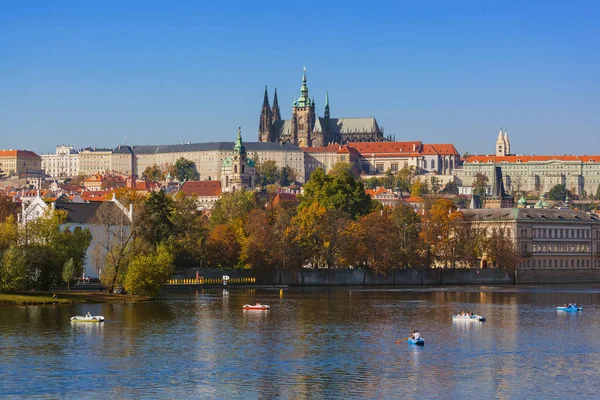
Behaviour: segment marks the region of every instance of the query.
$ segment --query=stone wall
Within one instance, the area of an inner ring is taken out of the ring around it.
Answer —
[[[442,285],[465,284],[508,284],[514,282],[514,277],[503,270],[497,269],[440,269],[408,268],[397,270],[385,275],[379,274],[367,269],[308,269],[296,272],[292,272],[285,270],[261,271],[249,270],[222,270],[202,269],[198,270],[198,275],[204,278],[214,279],[227,275],[231,278],[243,278],[254,277],[258,285],[320,286],[390,285]],[[186,276],[178,276],[174,278],[196,278],[196,270],[189,269]]]
[[[600,270],[596,269],[584,269],[562,270],[554,270],[548,269],[544,270],[528,269],[517,269],[516,282],[519,283],[596,283],[600,282]]]

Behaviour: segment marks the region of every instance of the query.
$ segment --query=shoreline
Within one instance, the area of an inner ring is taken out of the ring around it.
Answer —
[[[79,291],[37,291],[33,292],[0,293],[0,306],[5,305],[33,305],[56,304],[100,303],[113,303],[151,301],[151,298],[147,296],[141,296]],[[55,293],[57,298],[52,298]]]

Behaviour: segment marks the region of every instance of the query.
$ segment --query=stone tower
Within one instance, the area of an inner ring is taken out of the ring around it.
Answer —
[[[276,121],[281,120],[281,116],[280,109],[278,103],[277,90],[275,87],[273,104],[272,113],[272,121]]]
[[[269,103],[267,88],[265,85],[264,99],[260,116],[259,127],[258,142],[268,142],[272,141],[270,132],[273,119],[272,112]],[[276,96],[274,101],[276,102]],[[274,110],[275,108],[275,103],[274,104]]]
[[[241,132],[241,128],[238,128],[238,136],[233,151],[233,155],[225,159],[222,166],[221,183],[222,192],[234,192],[238,190],[250,190],[254,189],[255,183],[255,164],[253,160],[248,158],[245,147],[242,140]]]
[[[496,156],[505,156],[511,154],[510,151],[510,142],[509,142],[507,130],[502,131],[501,127],[500,130],[496,143]]]
[[[308,94],[308,89],[306,83],[306,76],[305,72],[306,68],[304,68],[300,98],[293,103],[292,118],[293,143],[301,147],[308,147],[312,146],[312,140],[311,136],[315,123],[315,106],[314,99],[311,101]]]

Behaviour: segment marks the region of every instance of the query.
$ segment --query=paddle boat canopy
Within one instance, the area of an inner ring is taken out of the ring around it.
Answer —
[[[482,322],[486,320],[485,317],[478,315],[472,314],[474,315],[465,315],[459,314],[453,316],[453,321],[467,321],[478,322]]]
[[[578,305],[568,305],[566,306],[561,306],[557,307],[557,310],[559,311],[574,312],[581,311],[584,309],[581,307],[576,306]]]
[[[243,307],[244,310],[259,310],[257,311],[265,310],[269,310],[271,306],[258,303],[257,303],[254,305],[245,304]]]
[[[80,322],[93,323],[97,323],[104,322],[105,318],[102,316],[96,316],[86,315],[84,316],[74,316],[70,318],[71,322],[75,322],[80,323]]]

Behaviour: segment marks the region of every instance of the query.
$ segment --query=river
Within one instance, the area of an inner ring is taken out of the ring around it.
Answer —
[[[0,395],[9,398],[188,398],[221,399],[291,398],[296,399],[349,398],[597,398],[600,388],[600,285],[550,286],[519,286],[372,288],[365,287],[341,288],[237,289],[226,292],[217,289],[168,294],[157,301],[141,303],[0,307]],[[88,312],[107,318],[102,325],[71,324],[68,318]],[[463,310],[486,316],[486,323],[452,322],[452,314]],[[396,341],[407,337],[412,329],[418,329],[427,342],[423,348]],[[556,305],[575,301],[585,309],[578,313],[556,312]],[[272,306],[270,311],[243,311],[241,305],[258,301]]]

